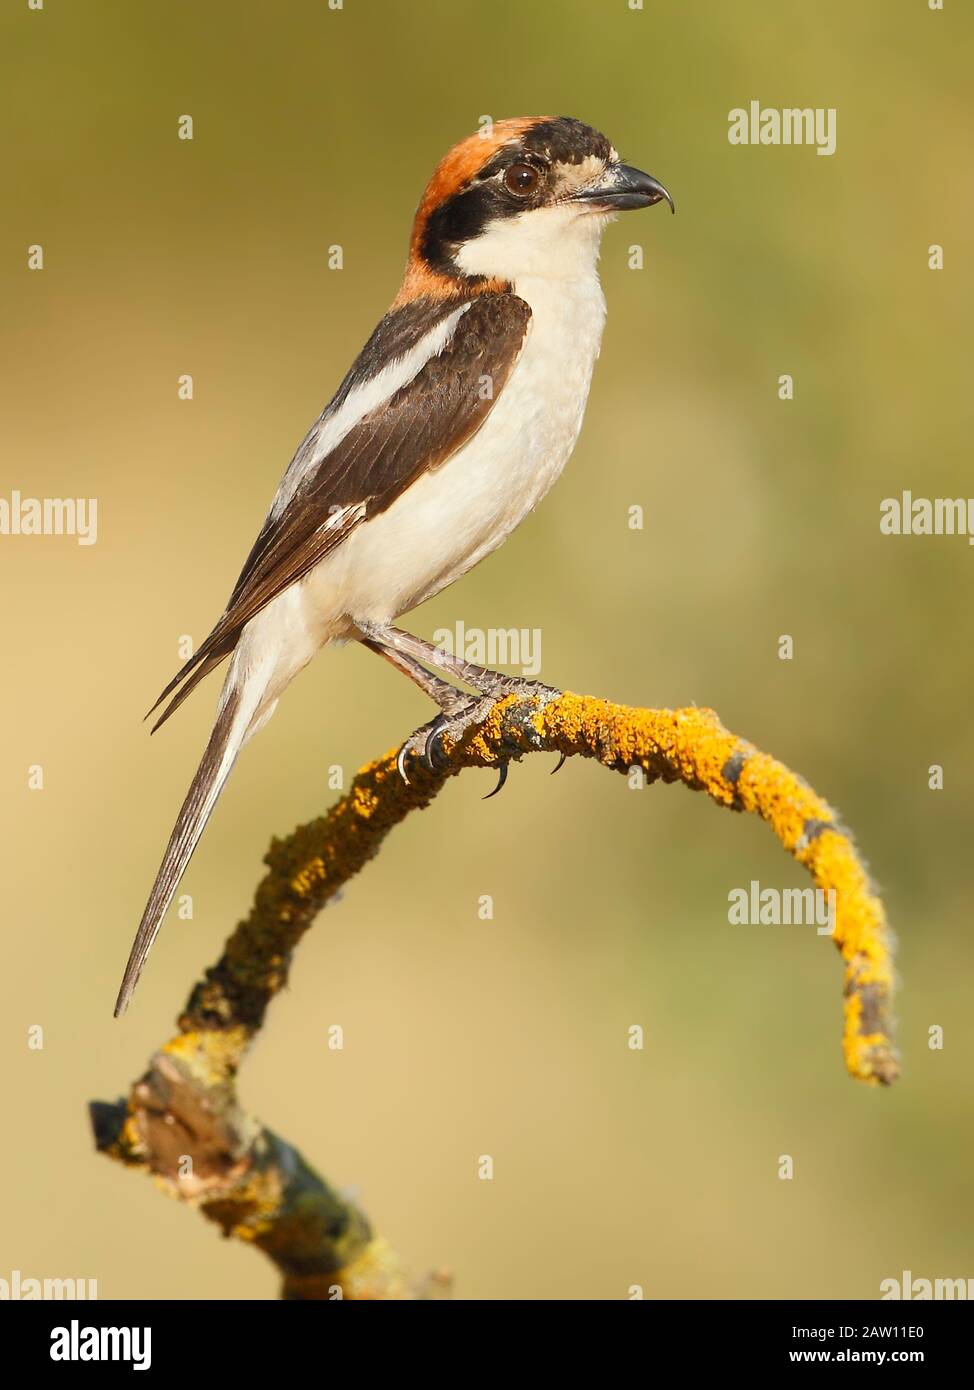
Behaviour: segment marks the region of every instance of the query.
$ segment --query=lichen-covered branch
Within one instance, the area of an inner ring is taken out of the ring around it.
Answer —
[[[197,1205],[227,1233],[260,1247],[283,1272],[285,1298],[408,1298],[442,1293],[441,1276],[420,1290],[410,1283],[399,1261],[353,1204],[325,1184],[294,1149],[243,1114],[236,1099],[235,1074],[272,998],[285,986],[295,946],[329,899],[376,854],[389,831],[411,812],[426,808],[449,778],[470,767],[493,766],[535,751],[589,757],[620,773],[639,767],[647,781],[682,782],[730,809],[754,812],[767,821],[786,850],[809,871],[817,888],[835,895],[834,941],[845,964],[844,1055],[851,1076],[875,1084],[890,1084],[899,1073],[889,1019],[894,972],[884,911],[849,835],[828,805],[786,767],[724,729],[713,710],[641,710],[542,688],[536,695],[500,698],[458,744],[445,743],[445,766],[435,772],[413,760],[406,784],[397,770],[395,749],[359,771],[348,793],[324,816],[272,843],[250,915],[232,933],[218,962],[193,989],[173,1038],[155,1055],[126,1102],[91,1107],[98,1147],[115,1158],[150,1171],[173,1195]]]

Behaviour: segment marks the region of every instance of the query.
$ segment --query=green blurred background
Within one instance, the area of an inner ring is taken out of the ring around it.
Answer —
[[[6,914],[1,1009],[5,1127],[0,1274],[98,1278],[101,1297],[272,1297],[273,1268],[93,1152],[84,1106],[124,1092],[249,900],[268,839],[329,806],[328,767],[357,768],[429,716],[419,692],[362,649],[326,653],[296,684],[241,761],[185,881],[196,919],[168,921],[128,1018],[116,1024],[110,1010],[135,924],[213,713],[213,681],[151,742],[140,716],[176,667],[179,635],[201,639],[220,610],[285,464],[397,288],[413,209],[436,159],[482,117],[561,112],[586,119],[669,186],[679,209],[629,216],[606,232],[602,266],[610,316],[584,430],[564,480],[502,551],[411,618],[411,626],[540,627],[547,680],[634,704],[714,706],[727,725],[797,768],[843,813],[873,867],[899,938],[902,1081],[888,1093],[855,1085],[842,1069],[839,958],[812,929],[728,926],[731,887],[804,883],[766,828],[675,787],[635,792],[594,765],[530,758],[487,806],[490,775],[468,774],[404,826],[310,933],[241,1079],[245,1102],[361,1204],[417,1272],[447,1265],[465,1298],[670,1297],[877,1297],[884,1277],[974,1277],[971,1207],[971,549],[963,538],[883,538],[878,505],[886,495],[968,496],[970,488],[971,11],[914,0],[698,0],[449,3],[445,0],[296,0],[278,7],[242,0],[48,0],[42,13],[3,3],[2,493],[99,498],[99,541],[0,537],[6,670],[0,751]],[[728,145],[727,112],[749,103],[837,108],[837,153]],[[25,269],[29,244],[44,244],[44,272]],[[777,399],[779,374],[794,374],[795,401]],[[479,1154],[494,1155],[495,1181],[477,1180]],[[175,138],[180,114],[194,116],[193,143]],[[945,246],[945,270],[927,269],[929,244]],[[646,1029],[645,1051],[626,1048],[631,1023]],[[181,373],[194,375],[195,400],[176,399]],[[778,1180],[778,1155],[794,1156],[795,1180]],[[44,791],[26,789],[32,763],[44,765]],[[328,271],[330,244],[344,246],[345,270]],[[44,1050],[27,1050],[29,1025],[44,1026]],[[477,919],[480,895],[494,896],[494,922]],[[345,1051],[327,1049],[331,1024],[344,1026]],[[944,790],[928,790],[930,764],[944,765]],[[794,637],[794,661],[777,659],[782,633]],[[627,528],[630,506],[645,507],[644,530]]]

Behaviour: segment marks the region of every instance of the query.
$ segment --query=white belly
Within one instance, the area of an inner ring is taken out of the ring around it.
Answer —
[[[387,622],[443,589],[496,548],[537,504],[559,476],[573,448],[580,429],[605,317],[604,299],[594,267],[591,277],[581,281],[538,280],[516,284],[515,291],[531,305],[532,318],[521,356],[480,431],[444,465],[416,481],[387,511],[361,526],[302,582],[309,625],[319,629],[321,641],[349,630],[348,617]]]

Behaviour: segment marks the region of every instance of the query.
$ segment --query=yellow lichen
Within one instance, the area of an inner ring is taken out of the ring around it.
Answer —
[[[247,1047],[262,1024],[267,1004],[286,984],[293,949],[325,903],[374,856],[386,834],[407,815],[428,805],[450,777],[469,767],[494,765],[535,750],[585,756],[623,773],[638,765],[648,777],[704,790],[718,805],[759,815],[821,891],[835,890],[834,942],[845,962],[843,1051],[849,1074],[871,1084],[889,1084],[899,1072],[888,1019],[894,978],[886,917],[852,842],[827,803],[785,766],[724,729],[713,710],[637,710],[570,693],[539,698],[510,695],[492,705],[482,722],[455,743],[444,739],[446,765],[438,774],[416,763],[406,784],[398,773],[394,749],[362,768],[347,795],[327,815],[271,845],[268,874],[258,888],[251,913],[229,938],[220,961],[194,991],[180,1020],[180,1032],[160,1051],[177,1063],[204,1108],[217,1100],[235,1106],[234,1076]],[[335,1197],[295,1152],[263,1131],[265,1142],[230,1166],[224,1193],[209,1193],[200,1204],[228,1233],[258,1246],[285,1271],[285,1297],[332,1298],[337,1287],[345,1298],[400,1298],[416,1296],[397,1258],[351,1204]],[[152,1168],[136,1118],[141,1099],[137,1083],[124,1126],[105,1150],[123,1161]],[[308,1243],[321,1247],[306,1276],[294,1274],[293,1250],[307,1251]],[[169,1182],[169,1190],[189,1202],[200,1200]],[[275,1167],[274,1144],[287,1151]],[[255,1124],[237,1113],[243,1130]],[[294,1196],[295,1173],[302,1194]]]

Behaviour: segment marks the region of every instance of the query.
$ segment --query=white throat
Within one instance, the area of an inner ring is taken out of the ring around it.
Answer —
[[[575,204],[528,210],[515,216],[495,220],[477,237],[465,243],[456,256],[457,265],[466,274],[502,279],[516,286],[525,277],[563,281],[590,281],[596,272],[601,235],[610,215],[580,210]]]

